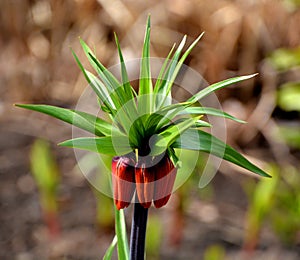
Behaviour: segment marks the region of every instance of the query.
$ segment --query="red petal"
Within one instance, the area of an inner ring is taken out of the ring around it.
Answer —
[[[133,196],[135,187],[134,172],[134,168],[128,163],[130,163],[128,158],[124,157],[115,157],[112,162],[112,180],[114,195],[114,199],[117,209],[122,209],[129,206]]]
[[[154,188],[154,184],[155,176],[152,171],[151,168],[146,168],[145,164],[144,163],[139,166],[136,166],[135,171],[136,186],[138,198],[141,205],[145,208],[149,208],[151,205],[153,198]]]
[[[166,156],[154,167],[155,171],[155,176],[156,180],[155,185],[154,202],[155,208],[159,208],[165,205],[168,201],[171,195],[175,180],[176,176],[177,170],[174,166],[169,157]]]

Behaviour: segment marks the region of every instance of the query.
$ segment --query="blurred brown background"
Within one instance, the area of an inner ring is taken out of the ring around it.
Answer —
[[[160,232],[151,232],[149,254],[149,259],[243,259],[244,254],[254,254],[251,259],[299,259],[300,255],[300,194],[299,162],[300,134],[299,114],[300,90],[300,9],[298,0],[231,1],[215,0],[166,0],[162,1],[100,0],[0,0],[0,172],[1,176],[0,189],[0,259],[101,259],[113,236],[112,223],[97,220],[96,199],[86,180],[74,169],[76,162],[72,151],[65,148],[57,148],[55,144],[71,137],[71,127],[44,115],[14,108],[12,103],[43,103],[73,108],[87,85],[72,56],[70,46],[88,67],[78,40],[79,35],[91,46],[95,46],[98,57],[106,67],[117,63],[117,53],[113,37],[114,31],[118,34],[126,59],[140,57],[146,18],[150,12],[152,20],[152,43],[151,56],[164,58],[175,41],[178,45],[183,35],[187,34],[189,43],[204,30],[206,34],[185,63],[198,71],[210,83],[233,76],[259,72],[259,76],[254,79],[217,93],[225,111],[247,121],[246,126],[228,122],[228,143],[242,151],[261,166],[280,174],[276,188],[271,195],[272,206],[259,218],[258,231],[254,248],[247,239],[247,227],[251,226],[248,216],[254,200],[250,195],[256,192],[257,180],[237,174],[243,170],[224,164],[210,186],[201,191],[197,187],[199,177],[189,180],[187,186],[174,195],[173,202],[159,213],[153,209],[151,226],[167,227]],[[49,140],[59,166],[61,179],[58,190],[59,214],[62,230],[60,237],[53,240],[48,238],[39,204],[39,192],[30,173],[29,152],[33,142],[37,137]],[[159,224],[156,216],[164,216],[163,224]],[[285,216],[272,219],[279,212],[285,212]],[[161,243],[155,244],[158,239]]]

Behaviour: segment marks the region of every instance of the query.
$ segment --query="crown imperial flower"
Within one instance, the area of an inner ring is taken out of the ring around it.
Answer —
[[[119,157],[114,157],[112,160],[112,179],[114,196],[114,200],[117,208],[120,209],[128,207],[132,199],[135,189],[136,189],[138,201],[145,208],[149,208],[153,200],[155,208],[159,208],[165,205],[168,201],[171,195],[177,171],[168,155],[164,155],[154,159],[142,158],[136,163],[130,158],[125,156]]]
[[[158,77],[154,81],[151,76],[150,51],[150,15],[147,22],[140,66],[139,88],[137,92],[131,85],[118,39],[115,34],[115,40],[120,60],[121,80],[116,77],[104,67],[84,41],[80,40],[83,49],[91,65],[97,73],[98,77],[85,69],[76,54],[72,51],[74,57],[87,81],[97,96],[99,106],[103,113],[107,113],[109,120],[81,111],[43,105],[18,104],[17,106],[47,114],[87,131],[96,136],[76,138],[63,142],[59,145],[81,149],[111,156],[112,180],[113,195],[116,208],[116,236],[106,255],[111,255],[114,244],[117,240],[119,259],[129,259],[127,240],[125,229],[124,214],[121,210],[129,206],[135,193],[135,203],[132,224],[130,246],[130,260],[144,259],[145,238],[148,209],[153,203],[156,209],[166,205],[171,196],[177,172],[177,165],[187,165],[187,161],[180,162],[179,156],[183,150],[190,150],[199,151],[211,154],[235,164],[261,176],[270,177],[267,173],[253,164],[237,151],[208,132],[201,129],[211,127],[210,123],[200,120],[204,115],[222,117],[241,123],[245,122],[220,110],[210,107],[203,107],[198,101],[217,90],[253,77],[257,74],[236,77],[217,82],[201,90],[184,102],[172,103],[172,87],[184,61],[201,38],[203,33],[182,53],[186,40],[185,35],[175,51],[175,44],[162,64]]]
[[[186,35],[182,40],[177,49],[173,47],[162,65],[160,72],[154,85],[151,78],[150,59],[150,16],[147,23],[140,67],[139,89],[137,93],[130,83],[118,38],[115,34],[116,43],[120,60],[121,80],[117,79],[111,72],[104,67],[84,41],[80,40],[83,49],[90,63],[97,73],[98,77],[85,69],[76,54],[72,51],[76,61],[88,82],[96,94],[102,111],[109,114],[110,122],[85,112],[45,105],[18,104],[17,106],[41,112],[57,118],[87,131],[95,135],[94,137],[83,137],[64,141],[59,145],[75,148],[82,149],[112,156],[112,179],[114,198],[117,209],[128,207],[136,190],[138,201],[144,208],[149,208],[153,201],[156,208],[164,206],[169,200],[173,187],[177,170],[175,166],[179,160],[177,151],[181,149],[200,151],[211,154],[233,163],[264,177],[269,177],[269,175],[249,161],[236,150],[201,128],[211,126],[210,124],[199,119],[204,115],[219,116],[242,123],[244,122],[218,109],[201,106],[198,101],[217,90],[253,77],[257,74],[236,77],[217,82],[201,90],[184,102],[172,104],[172,87],[184,61],[203,35],[202,33],[181,56],[186,40]],[[127,154],[137,154],[138,159]]]

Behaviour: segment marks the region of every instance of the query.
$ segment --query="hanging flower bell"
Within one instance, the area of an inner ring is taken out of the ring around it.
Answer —
[[[112,163],[112,179],[114,196],[114,200],[117,208],[120,209],[128,207],[132,199],[134,193],[135,187],[135,183],[134,168],[130,159],[131,158],[123,157],[119,157],[117,156],[113,158]]]
[[[169,201],[174,184],[177,171],[167,154],[165,155],[158,161],[157,157],[155,160],[143,159],[139,159],[137,164],[132,159],[124,156],[120,157],[114,157],[112,161],[112,179],[114,195],[114,198],[117,209],[122,209],[129,206],[136,188],[136,190],[139,203],[145,208],[149,208],[153,200],[155,208],[159,208],[165,205]]]

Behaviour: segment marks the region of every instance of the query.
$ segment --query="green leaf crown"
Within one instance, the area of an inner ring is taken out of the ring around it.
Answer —
[[[154,85],[151,78],[150,59],[150,16],[147,22],[140,67],[139,89],[137,93],[130,83],[120,45],[116,34],[115,39],[120,61],[121,73],[121,81],[116,78],[109,70],[104,67],[84,41],[80,39],[81,45],[91,65],[97,73],[98,77],[84,68],[77,55],[72,51],[78,65],[89,84],[98,97],[101,110],[109,114],[111,122],[84,112],[46,105],[16,104],[20,107],[44,113],[92,133],[96,136],[71,139],[59,144],[63,146],[67,146],[115,156],[119,155],[134,154],[156,156],[166,151],[175,164],[177,163],[176,149],[196,150],[210,153],[233,163],[261,176],[269,177],[269,175],[246,159],[245,157],[222,141],[201,129],[205,127],[210,127],[210,124],[199,119],[204,115],[209,115],[222,117],[242,123],[244,122],[218,109],[199,106],[199,100],[220,89],[241,81],[253,78],[256,74],[236,77],[217,82],[203,89],[184,102],[172,104],[172,86],[185,60],[192,50],[202,37],[203,33],[190,45],[186,51],[182,54],[186,41],[185,35],[176,50],[174,45],[162,65],[159,75]]]

